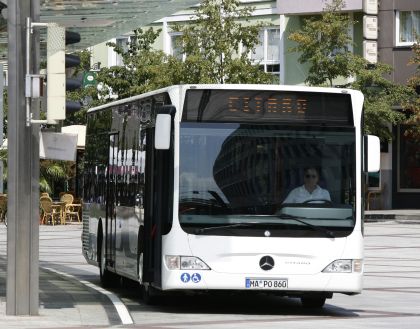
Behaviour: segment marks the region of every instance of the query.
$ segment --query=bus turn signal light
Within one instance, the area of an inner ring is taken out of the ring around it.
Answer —
[[[362,272],[362,260],[360,259],[354,259],[356,260],[348,259],[340,259],[334,261],[327,266],[322,272],[327,273],[343,273]]]
[[[210,270],[209,266],[200,259],[196,257],[188,256],[180,256],[166,255],[165,257],[165,261],[166,265],[169,270]]]

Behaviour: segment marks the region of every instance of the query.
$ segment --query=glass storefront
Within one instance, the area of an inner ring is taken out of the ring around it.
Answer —
[[[409,125],[401,125],[398,130],[398,192],[420,192],[420,136],[411,130]]]

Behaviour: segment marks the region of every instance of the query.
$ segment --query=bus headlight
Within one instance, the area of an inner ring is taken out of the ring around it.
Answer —
[[[165,263],[169,270],[180,270],[178,269],[185,270],[210,270],[209,266],[199,258],[190,256],[178,256],[166,255],[165,258]]]
[[[339,259],[341,260],[336,260],[329,264],[322,272],[327,273],[343,273],[362,272],[362,260],[360,259],[350,260],[352,259]]]

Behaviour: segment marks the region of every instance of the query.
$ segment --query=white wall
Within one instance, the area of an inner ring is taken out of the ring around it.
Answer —
[[[317,13],[322,12],[323,7],[324,8],[326,3],[331,3],[330,1],[322,0],[277,0],[277,7],[280,14],[302,14]],[[347,11],[358,11],[362,10],[362,0],[346,0],[344,10]]]

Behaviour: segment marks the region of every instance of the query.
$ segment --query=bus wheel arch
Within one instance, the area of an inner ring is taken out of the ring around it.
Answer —
[[[327,296],[325,295],[305,295],[301,297],[301,302],[303,307],[312,309],[321,308],[323,307],[327,298]]]
[[[158,289],[154,288],[151,284],[147,283],[141,285],[141,297],[145,304],[150,305],[154,305],[159,304],[160,300],[161,294]]]

